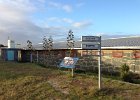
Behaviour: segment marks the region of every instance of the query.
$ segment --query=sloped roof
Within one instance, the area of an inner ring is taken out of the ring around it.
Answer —
[[[126,48],[132,49],[130,48],[136,49],[134,48],[140,49],[140,36],[136,36],[134,37],[130,37],[116,38],[108,39],[100,41],[103,42],[101,44],[103,49],[104,48],[116,48],[117,50],[117,48],[121,49],[119,48],[124,49],[128,49]],[[57,42],[53,44],[53,49],[64,49],[69,48],[67,46],[67,42]],[[75,43],[73,44],[75,44],[74,48],[78,48],[81,49],[81,45],[82,41],[75,41]],[[43,48],[40,44],[40,46],[35,47],[35,49],[43,49]]]
[[[140,47],[140,37],[135,37],[137,36],[133,37],[129,37],[117,38],[108,39],[100,41],[103,43],[101,43],[102,47]],[[64,42],[61,42],[63,43],[58,43],[54,44],[54,47],[59,48],[67,48],[66,44],[68,43]],[[81,43],[83,42],[79,41],[76,41],[75,44],[75,48],[81,48]]]
[[[140,46],[140,37],[123,37],[125,38],[120,38],[112,39],[102,40],[102,47],[117,47],[126,46],[129,47],[127,46],[131,47],[129,46],[133,47]]]
[[[59,43],[54,43],[54,48],[69,48],[67,46],[67,42],[60,42],[62,43],[57,42]],[[81,41],[75,41],[74,46],[74,48],[81,48]]]

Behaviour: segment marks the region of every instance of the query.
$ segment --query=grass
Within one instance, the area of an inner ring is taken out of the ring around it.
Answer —
[[[24,63],[10,62],[6,62],[0,61],[0,100],[16,100],[21,99],[21,100],[25,99],[28,100],[36,99],[43,100],[74,100],[105,100],[127,100],[125,99],[132,100],[138,100],[140,97],[140,85],[137,85],[119,81],[117,80],[113,80],[110,78],[102,78],[102,89],[98,91],[98,78],[96,75],[80,74],[76,73],[73,79],[71,76],[71,74],[69,71],[51,68],[44,68],[38,65],[31,63]]]

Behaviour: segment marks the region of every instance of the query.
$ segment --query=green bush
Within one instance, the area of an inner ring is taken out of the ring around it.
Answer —
[[[121,64],[121,71],[120,69],[121,73],[120,71],[121,75],[120,73],[121,76],[120,76],[122,80],[128,82],[132,82],[132,73],[129,72],[129,66],[127,64],[123,64],[122,66]]]
[[[121,67],[121,73],[125,73],[124,74],[129,72],[129,66],[127,64],[123,64]]]

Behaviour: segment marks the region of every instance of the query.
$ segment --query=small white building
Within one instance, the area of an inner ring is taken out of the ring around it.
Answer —
[[[15,48],[15,41],[13,40],[8,39],[8,48]]]

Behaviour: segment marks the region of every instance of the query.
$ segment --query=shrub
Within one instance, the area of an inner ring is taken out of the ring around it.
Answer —
[[[121,64],[121,71],[120,69],[121,73],[120,71],[121,75],[120,73],[121,76],[120,76],[122,80],[128,82],[132,82],[132,73],[129,72],[129,66],[127,64],[123,64],[122,66]]]
[[[121,73],[125,74],[129,72],[129,66],[127,64],[123,64],[121,67]]]

